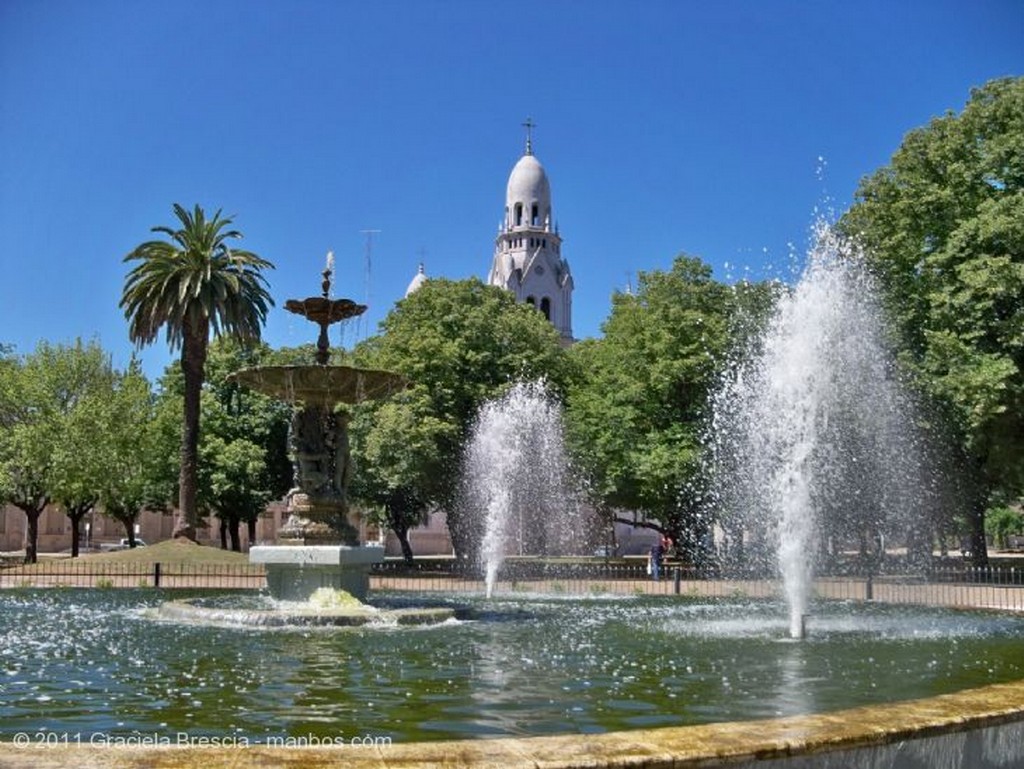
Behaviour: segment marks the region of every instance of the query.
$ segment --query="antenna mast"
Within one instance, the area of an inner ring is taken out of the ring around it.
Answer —
[[[373,235],[381,233],[381,229],[364,229],[360,231],[365,237],[365,281],[364,304],[370,306],[371,288]],[[365,318],[361,318],[361,323],[362,327],[360,337],[364,338],[368,335],[368,331]]]

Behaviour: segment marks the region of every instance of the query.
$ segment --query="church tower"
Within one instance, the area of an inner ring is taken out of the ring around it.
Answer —
[[[550,185],[545,170],[532,152],[532,121],[528,120],[524,125],[527,129],[525,153],[514,166],[508,179],[504,219],[499,227],[488,283],[512,291],[517,301],[531,304],[551,322],[567,345],[573,341],[571,320],[573,281],[568,263],[561,255],[561,239],[557,227],[553,225]]]

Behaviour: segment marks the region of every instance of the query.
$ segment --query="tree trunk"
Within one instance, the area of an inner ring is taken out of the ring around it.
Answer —
[[[240,529],[240,518],[236,515],[229,516],[228,527],[231,543],[231,550],[234,552],[241,552]]]
[[[986,540],[984,528],[984,511],[985,506],[983,502],[975,502],[968,514],[970,549],[971,553],[970,558],[973,566],[983,568],[989,565]]]
[[[72,523],[72,537],[71,558],[78,558],[80,551],[80,524],[83,517],[93,509],[95,502],[90,502],[82,504],[68,506],[66,509],[66,514]]]
[[[27,522],[27,538],[25,550],[25,563],[36,564],[38,559],[38,521],[49,500],[44,500],[40,505],[29,503],[21,504],[15,503],[16,506],[23,510],[26,516]]]
[[[37,551],[38,543],[38,519],[41,511],[33,512],[26,511],[27,521],[27,536],[25,562],[32,564],[37,563],[38,557]]]
[[[10,500],[12,504],[20,509],[25,513],[27,522],[25,556],[25,563],[36,563],[38,555],[38,522],[39,518],[49,503],[49,497],[44,494],[33,495],[20,493],[15,499]]]
[[[414,554],[408,538],[409,527],[405,525],[399,524],[391,527],[399,541],[405,563],[411,566],[414,564]]]
[[[75,558],[79,557],[80,545],[80,522],[86,511],[78,512],[69,512],[67,514],[72,523],[71,557]]]
[[[200,399],[208,341],[208,322],[204,321],[198,329],[190,328],[186,319],[184,328],[181,361],[184,384],[182,441],[180,455],[179,500],[172,537],[184,537],[197,542],[198,509],[197,504],[198,478],[198,452],[200,425]]]
[[[974,458],[974,478],[975,484],[969,496],[969,508],[967,512],[967,521],[969,532],[970,561],[974,567],[985,568],[989,565],[984,523],[987,505],[990,498],[992,486],[986,474],[985,469],[987,462],[985,458],[978,456]]]
[[[134,548],[136,544],[135,539],[135,525],[138,513],[125,513],[111,516],[123,525],[125,532],[125,538],[128,540],[130,548]]]
[[[219,528],[221,548],[223,551],[228,549],[227,537],[228,531],[228,524],[226,516],[219,517],[220,524]]]
[[[473,570],[476,566],[476,544],[480,537],[473,537],[466,529],[462,516],[457,514],[453,508],[449,508],[447,523],[450,537],[456,558],[461,568]]]

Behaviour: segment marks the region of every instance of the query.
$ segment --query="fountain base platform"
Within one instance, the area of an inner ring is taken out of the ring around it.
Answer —
[[[308,601],[318,589],[325,588],[345,591],[360,601],[365,601],[369,586],[369,568],[385,559],[383,547],[334,545],[314,545],[296,546],[284,545],[280,546],[256,546],[251,548],[249,555],[250,563],[263,564],[266,569],[268,587],[271,595],[275,600],[301,602]]]
[[[273,606],[237,608],[209,605],[201,599],[187,599],[168,602],[160,605],[154,615],[160,619],[217,626],[276,627],[318,627],[407,626],[432,625],[454,618],[455,610],[448,607],[418,607],[386,609],[365,604],[349,597],[344,601],[317,601],[317,597],[329,591],[320,590],[312,601],[302,603],[280,602]]]

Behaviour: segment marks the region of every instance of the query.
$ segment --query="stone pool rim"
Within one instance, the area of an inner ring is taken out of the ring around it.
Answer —
[[[400,743],[389,745],[280,748],[262,745],[243,747],[190,747],[48,746],[5,743],[0,765],[4,767],[42,769],[72,765],[85,768],[146,766],[158,769],[201,765],[208,767],[248,765],[302,767],[346,766],[356,769],[380,769],[436,766],[455,767],[544,767],[552,769],[575,767],[643,767],[647,769],[700,767],[813,756],[888,745],[1024,721],[1024,681],[983,686],[928,698],[800,716],[588,734]]]

